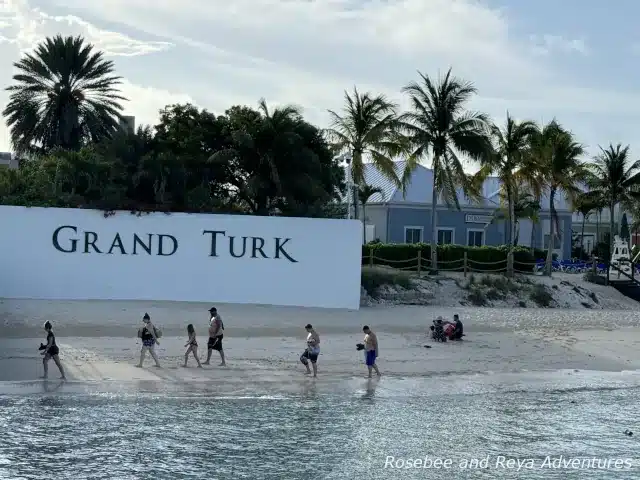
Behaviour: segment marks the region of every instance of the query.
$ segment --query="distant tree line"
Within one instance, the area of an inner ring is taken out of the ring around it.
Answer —
[[[565,195],[582,216],[621,206],[640,219],[640,162],[632,161],[629,146],[611,145],[587,162],[584,147],[569,130],[555,120],[543,125],[507,116],[504,125],[495,125],[487,115],[468,110],[468,102],[477,92],[473,85],[448,73],[435,80],[424,74],[401,90],[409,98],[410,110],[403,112],[383,95],[346,91],[344,107],[340,112],[330,111],[331,126],[325,131],[305,121],[299,109],[289,106],[270,109],[264,100],[255,108],[237,105],[218,115],[191,105],[170,105],[161,111],[159,124],[124,133],[119,126],[124,102],[113,63],[80,37],[49,37],[14,65],[17,71],[9,88],[10,100],[3,113],[9,127],[14,150],[22,160],[19,170],[0,170],[0,202],[7,204],[62,206],[110,210],[216,212],[328,217],[345,215],[341,200],[348,193],[357,209],[378,191],[365,184],[364,164],[371,161],[381,173],[403,190],[418,163],[430,163],[433,170],[432,206],[442,197],[450,207],[459,209],[458,190],[469,198],[481,200],[482,183],[490,174],[500,177],[502,206],[494,217],[507,223],[510,251],[518,242],[518,222],[527,217],[537,225],[543,195],[550,199],[550,244],[559,234],[556,206],[558,195]],[[346,179],[338,158],[349,159],[354,191],[346,192]],[[436,209],[432,208],[431,244],[435,248],[437,222]],[[471,159],[480,169],[469,175],[462,166]],[[431,247],[432,264],[437,266],[437,249]],[[550,273],[553,249],[548,249],[547,269]],[[403,172],[397,169],[398,158],[405,159]],[[610,218],[610,231],[614,232],[614,218]]]

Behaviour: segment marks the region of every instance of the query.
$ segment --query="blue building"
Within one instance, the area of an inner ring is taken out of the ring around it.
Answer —
[[[365,167],[365,181],[367,185],[380,188],[383,192],[374,194],[365,205],[365,215],[363,219],[360,205],[359,217],[365,224],[365,234],[367,242],[376,239],[389,243],[404,243],[431,242],[431,224],[432,170],[420,165],[413,173],[405,193],[370,164]],[[490,245],[501,245],[507,243],[508,229],[505,222],[493,218],[500,205],[501,182],[498,178],[490,177],[485,182],[482,189],[482,199],[479,203],[468,199],[460,190],[459,195],[460,210],[450,207],[441,199],[436,206],[436,216],[438,243],[475,246]],[[550,220],[548,196],[541,200],[542,210],[535,225],[530,219],[519,220],[518,244],[538,248],[547,248],[549,242]],[[557,194],[554,202],[559,220],[559,235],[555,243],[554,249],[560,259],[570,258],[572,246],[572,209],[564,194]],[[396,162],[396,172],[402,174],[406,162]]]

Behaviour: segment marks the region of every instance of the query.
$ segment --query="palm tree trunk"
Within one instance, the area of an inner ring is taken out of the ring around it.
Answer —
[[[519,231],[520,233],[519,226],[519,222],[520,221],[516,220],[515,225],[515,234],[514,243],[514,247],[518,245],[519,239]]]
[[[532,221],[531,238],[531,249],[534,250],[535,248],[535,234],[536,222],[537,224],[535,217],[530,220]],[[541,199],[537,194],[536,196],[536,201],[539,205],[541,201]]]
[[[583,214],[582,228],[581,237],[581,246],[580,259],[583,260],[584,250],[584,233],[585,229],[586,215]]]
[[[531,234],[530,243],[530,247],[532,250],[535,249],[535,232],[536,220],[532,218],[531,220],[532,222]]]
[[[431,272],[437,272],[438,268],[437,257],[437,209],[436,211],[438,197],[436,187],[436,182],[437,170],[434,166],[439,164],[438,158],[434,163],[433,174],[432,201],[431,224],[432,228],[431,237]]]
[[[357,189],[356,189],[354,184],[353,183],[351,187],[352,189],[352,200],[354,215],[354,219],[358,219],[358,213],[359,215],[358,206],[358,200]]]
[[[610,227],[609,250],[609,257],[606,262],[610,262],[611,258],[612,253],[613,255],[614,237],[614,231],[615,225],[613,211],[614,213],[614,206],[615,206],[613,202],[611,202],[609,207],[610,211]]]
[[[355,185],[356,185],[356,180],[353,174],[353,165],[355,164],[362,165],[362,156],[360,152],[356,150],[352,151],[352,156],[350,170],[350,184],[352,191],[350,192],[352,196],[352,200],[354,211],[354,219],[358,219],[358,190]]]
[[[510,184],[507,188],[507,192],[509,225],[509,248],[507,258],[507,276],[512,277],[514,268],[514,254],[513,250],[515,245],[514,243],[515,237],[515,207],[513,199],[513,194]]]
[[[367,244],[366,243],[366,219],[365,204],[363,201],[362,206],[362,213],[363,217],[362,221],[363,225],[363,245]]]
[[[601,211],[600,209],[597,213],[596,222],[596,246],[595,244],[596,248],[600,242],[599,230],[600,226],[601,215]]]
[[[550,189],[550,222],[548,252],[547,250],[546,272],[549,277],[552,273],[553,258],[553,254],[555,243],[555,211],[554,202],[555,192],[555,188]]]

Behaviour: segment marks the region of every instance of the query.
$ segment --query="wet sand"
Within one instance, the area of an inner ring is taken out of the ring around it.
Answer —
[[[384,377],[403,379],[452,376],[583,370],[616,372],[640,369],[640,323],[637,314],[628,311],[512,310],[479,308],[471,309],[449,309],[426,307],[365,308],[353,311],[236,305],[218,305],[225,323],[224,347],[228,363],[226,368],[218,367],[219,355],[214,351],[211,366],[198,370],[192,357],[189,368],[182,368],[187,323],[195,325],[201,347],[199,353],[204,361],[209,305],[171,302],[79,302],[5,300],[0,305],[0,381],[9,389],[7,382],[33,382],[42,374],[42,362],[37,348],[44,339],[42,324],[46,319],[53,322],[64,365],[70,382],[117,387],[147,388],[185,390],[214,388],[217,393],[263,390],[270,391],[297,389],[309,381],[298,359],[304,347],[304,324],[312,322],[322,337],[317,384],[336,385],[363,378],[366,372],[362,352],[356,352],[355,344],[362,340],[361,326],[368,324],[378,333],[380,345],[379,365]],[[164,368],[156,369],[148,355],[143,370],[135,367],[139,357],[140,341],[135,337],[139,319],[148,311],[155,324],[162,327],[164,334],[157,351]],[[450,317],[458,312],[465,323],[466,338],[461,342],[435,343],[428,338],[428,327],[435,315]],[[59,377],[55,363],[49,362],[51,382]]]

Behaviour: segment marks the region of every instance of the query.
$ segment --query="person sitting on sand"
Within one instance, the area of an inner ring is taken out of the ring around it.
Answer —
[[[311,371],[309,367],[309,362],[311,362],[313,370],[313,377],[317,377],[317,361],[320,351],[320,338],[317,332],[313,328],[311,324],[307,324],[305,328],[308,333],[306,341],[307,345],[306,349],[300,357],[300,360],[306,368],[306,374],[311,374]]]
[[[377,337],[369,327],[365,325],[362,330],[365,334],[364,340],[365,360],[368,370],[368,378],[372,378],[372,368],[376,373],[379,377],[381,374],[376,364],[376,359],[378,356],[378,342]]]
[[[459,318],[459,314],[454,314],[454,322],[450,322],[446,321],[447,328],[445,328],[445,334],[447,335],[448,339],[452,341],[457,340],[461,340],[464,335],[463,330],[463,325]]]
[[[138,333],[142,341],[142,345],[139,364],[135,366],[142,368],[146,353],[148,350],[156,364],[155,366],[159,368],[161,367],[155,352],[155,345],[160,343],[159,342],[156,336],[155,328],[151,322],[149,314],[145,313],[143,317],[143,325]]]
[[[187,367],[187,363],[189,354],[192,353],[197,363],[198,368],[202,368],[199,358],[197,354],[198,350],[198,343],[197,345],[195,330],[192,324],[187,325],[188,341],[185,345],[185,347],[188,347],[185,353],[184,367]]]
[[[209,337],[207,359],[204,363],[205,365],[209,365],[213,350],[217,350],[219,353],[221,358],[221,362],[220,366],[226,366],[224,353],[222,345],[224,326],[221,316],[217,313],[217,308],[213,307],[209,310],[210,316]]]
[[[42,378],[47,379],[48,377],[48,361],[52,358],[60,372],[62,380],[66,380],[64,370],[59,358],[59,349],[56,343],[55,336],[52,330],[52,325],[50,321],[45,321],[44,328],[47,333],[46,345],[41,345],[42,350],[41,355],[44,355],[43,362],[44,374]]]

